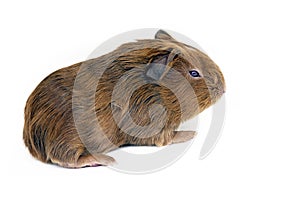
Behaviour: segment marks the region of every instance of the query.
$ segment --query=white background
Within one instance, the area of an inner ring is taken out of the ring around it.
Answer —
[[[235,1],[231,0],[223,1],[154,1],[79,1],[12,1],[0,2],[1,99],[1,190],[1,199],[8,194],[10,200],[16,197],[28,199],[119,199],[123,198],[138,199],[169,199],[173,198],[206,199],[299,199],[300,172],[299,89],[300,48],[299,7],[296,1]],[[227,82],[227,91],[226,95],[227,107],[226,120],[221,139],[212,153],[205,160],[198,160],[200,150],[197,144],[197,139],[191,148],[178,162],[159,172],[143,175],[134,175],[124,174],[102,167],[77,170],[68,170],[38,162],[30,156],[22,141],[23,111],[27,97],[43,78],[55,70],[83,60],[100,44],[114,35],[134,29],[151,27],[162,28],[173,30],[188,36],[202,46],[211,58],[221,67]]]

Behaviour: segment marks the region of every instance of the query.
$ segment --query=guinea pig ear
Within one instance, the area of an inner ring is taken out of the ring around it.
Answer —
[[[156,56],[148,63],[146,71],[146,76],[158,81],[159,80],[161,80],[169,70],[171,68],[170,63],[171,62],[178,56],[179,52],[176,50],[167,50],[170,51],[166,54]]]
[[[175,40],[175,39],[171,37],[168,33],[163,30],[159,30],[155,35],[155,39],[170,40]]]

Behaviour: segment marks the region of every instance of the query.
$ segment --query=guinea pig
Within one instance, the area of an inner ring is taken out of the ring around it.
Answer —
[[[159,30],[155,35],[155,39],[145,39],[123,44],[113,51],[104,55],[57,70],[48,76],[39,84],[28,98],[25,108],[25,120],[23,134],[24,141],[30,152],[34,157],[43,162],[56,164],[63,167],[72,168],[115,164],[115,160],[105,153],[126,145],[151,145],[160,146],[189,141],[195,136],[196,131],[178,131],[177,129],[181,123],[197,115],[205,109],[214,104],[225,93],[225,83],[223,75],[219,68],[206,54],[191,46],[178,41],[163,30]]]

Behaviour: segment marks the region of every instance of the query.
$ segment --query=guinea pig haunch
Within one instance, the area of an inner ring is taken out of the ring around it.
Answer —
[[[40,161],[57,164],[63,167],[74,168],[103,165],[111,165],[116,161],[105,153],[125,145],[154,145],[159,146],[188,141],[197,134],[193,131],[175,131],[181,123],[195,116],[216,102],[224,93],[225,83],[223,75],[217,65],[205,54],[197,49],[176,40],[163,30],[159,30],[155,35],[155,39],[146,39],[124,44],[113,51],[102,56],[60,69],[47,76],[35,89],[29,97],[25,107],[25,121],[23,133],[23,139],[31,154]]]

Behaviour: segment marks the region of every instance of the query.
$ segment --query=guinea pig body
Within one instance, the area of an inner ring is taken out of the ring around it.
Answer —
[[[76,168],[101,165],[110,165],[115,162],[113,158],[104,154],[123,145],[152,145],[161,146],[190,140],[195,136],[195,131],[176,131],[180,123],[195,116],[218,100],[224,92],[225,88],[224,78],[219,68],[207,55],[192,47],[177,41],[160,29],[152,40],[140,40],[136,42],[126,43],[108,54],[61,69],[51,74],[42,81],[28,98],[25,109],[25,121],[23,135],[23,139],[31,154],[36,158],[44,162],[54,163],[64,167]]]

